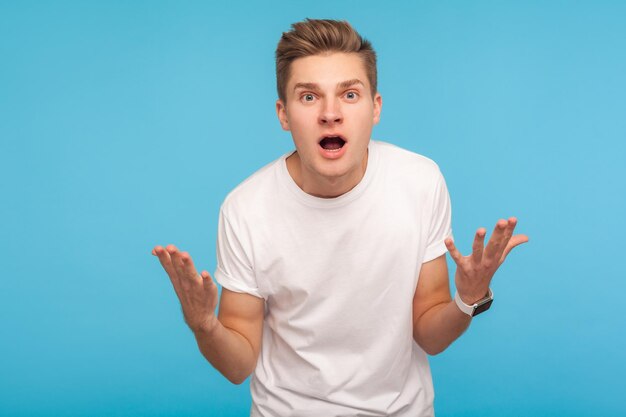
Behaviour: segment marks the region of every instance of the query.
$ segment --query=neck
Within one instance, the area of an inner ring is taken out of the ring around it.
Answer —
[[[364,158],[358,169],[349,172],[344,175],[328,177],[319,174],[307,169],[302,163],[297,151],[287,158],[287,168],[290,175],[296,184],[306,193],[319,198],[333,198],[338,197],[352,190],[362,179],[366,172],[368,159],[368,152]]]

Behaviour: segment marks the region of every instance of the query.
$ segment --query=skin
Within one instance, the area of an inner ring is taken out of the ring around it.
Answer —
[[[357,54],[334,53],[301,58],[294,61],[291,68],[291,77],[287,84],[286,93],[286,104],[281,99],[276,102],[277,115],[283,129],[290,131],[297,151],[287,159],[287,168],[294,181],[306,192],[314,196],[330,198],[344,194],[358,184],[364,175],[367,164],[367,150],[373,126],[379,122],[382,105],[382,97],[377,93],[372,98],[370,86],[363,64]],[[319,140],[326,135],[341,135],[346,141],[343,151],[341,158],[327,158],[320,151]]]
[[[418,283],[413,302],[413,338],[429,355],[435,355],[443,351],[467,329],[472,318],[461,311],[451,297],[449,286],[447,263],[444,255],[422,265]],[[445,240],[446,247],[457,266],[455,276],[455,285],[462,301],[470,306],[483,298],[488,292],[492,278],[499,267],[513,248],[528,241],[527,235],[513,235],[517,222],[516,218],[512,217],[507,220],[502,219],[497,222],[491,237],[485,247],[484,242],[486,232],[485,228],[479,228],[475,235],[471,254],[467,256],[461,255],[451,238]]]
[[[246,294],[236,293],[223,288],[220,303],[219,316],[214,315],[219,293],[216,285],[206,270],[198,273],[189,254],[178,250],[173,244],[166,247],[156,246],[151,253],[158,257],[161,264],[167,273],[181,304],[185,321],[193,332],[200,350],[206,359],[232,383],[240,384],[251,374],[255,367],[261,344],[264,302],[262,299]]]
[[[287,160],[287,168],[294,181],[307,193],[324,198],[336,197],[347,192],[359,183],[367,167],[367,149],[373,127],[379,120],[383,102],[379,93],[372,95],[363,64],[356,54],[332,53],[296,59],[292,64],[291,77],[287,84],[286,102],[278,100],[276,104],[277,115],[282,128],[291,132],[297,150]],[[152,251],[167,273],[179,299],[185,320],[195,336],[199,349],[208,361],[233,383],[241,383],[254,371],[261,346],[264,311],[264,300],[248,294],[236,293],[224,288],[220,299],[219,315],[215,314],[218,298],[217,287],[206,270],[198,273],[189,254],[171,245],[166,247],[156,246]],[[445,254],[422,265],[413,301],[413,338],[427,353],[433,355],[442,351],[461,335],[470,324],[471,318],[459,310],[451,298]],[[456,265],[455,284],[461,298],[466,304],[472,304],[485,296],[495,272],[515,246],[529,241],[526,235],[512,235],[518,220],[511,218],[507,220],[499,220],[486,246],[484,242],[486,232],[484,228],[477,229],[471,255],[462,256],[450,238],[445,243]],[[339,157],[320,150],[319,139],[328,134],[340,135],[347,141]]]

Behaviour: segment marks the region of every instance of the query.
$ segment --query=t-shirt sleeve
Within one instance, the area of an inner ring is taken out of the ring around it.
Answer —
[[[445,239],[452,236],[451,223],[451,205],[448,190],[442,174],[439,171],[433,196],[432,212],[428,238],[428,244],[425,253],[423,262],[428,262],[446,253],[447,249],[444,242]]]
[[[249,252],[244,245],[245,239],[241,231],[232,225],[221,209],[220,211],[218,229],[217,248],[217,267],[214,276],[218,283],[223,287],[235,292],[242,293],[246,293],[260,298],[264,298],[258,287],[251,259]]]

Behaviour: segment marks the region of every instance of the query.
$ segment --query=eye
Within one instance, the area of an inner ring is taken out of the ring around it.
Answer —
[[[351,100],[349,101],[353,101],[359,98],[357,93],[353,91],[350,91],[345,94],[346,99]]]
[[[315,96],[312,94],[304,94],[303,96],[302,94],[301,100],[305,102],[312,102],[315,100]]]

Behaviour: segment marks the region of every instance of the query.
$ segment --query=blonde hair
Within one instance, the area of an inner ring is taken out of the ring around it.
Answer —
[[[370,85],[373,97],[377,91],[377,79],[376,54],[370,42],[359,35],[347,21],[320,19],[306,19],[291,25],[291,30],[283,33],[276,50],[276,70],[277,90],[279,98],[286,104],[286,88],[290,75],[291,63],[298,58],[333,52],[358,53],[363,62]]]

